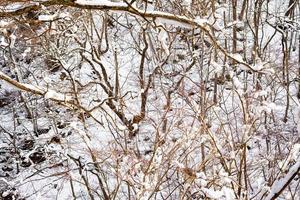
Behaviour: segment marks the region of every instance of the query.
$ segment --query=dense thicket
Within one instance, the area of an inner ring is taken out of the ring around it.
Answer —
[[[0,193],[3,199],[184,199],[300,199],[300,143],[299,104],[300,94],[300,4],[298,0],[131,0],[43,0],[0,0]]]

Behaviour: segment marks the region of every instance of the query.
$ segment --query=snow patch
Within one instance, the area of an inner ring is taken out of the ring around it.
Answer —
[[[56,19],[57,19],[58,15],[56,14],[52,14],[54,15],[39,15],[38,18],[39,21],[52,21]]]
[[[71,97],[61,93],[59,93],[53,90],[49,89],[48,89],[46,93],[45,92],[44,97],[47,99],[51,99],[61,101],[67,101],[71,100]]]

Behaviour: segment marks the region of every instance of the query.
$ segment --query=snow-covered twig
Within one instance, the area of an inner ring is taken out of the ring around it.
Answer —
[[[48,99],[60,102],[71,103],[72,103],[72,97],[68,95],[61,93],[57,92],[53,90],[36,86],[29,84],[21,83],[11,78],[4,73],[0,71],[0,80],[2,80],[16,88],[18,90],[20,90],[43,96]]]
[[[291,167],[289,171],[286,175],[286,176],[280,179],[275,181],[270,190],[270,191],[269,195],[264,199],[266,200],[273,200],[280,196],[280,195],[284,190],[291,182],[298,173],[299,173],[300,169],[300,160],[298,160],[298,162]]]

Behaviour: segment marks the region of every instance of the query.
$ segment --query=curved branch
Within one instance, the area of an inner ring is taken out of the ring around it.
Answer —
[[[19,10],[17,10],[10,12],[0,12],[0,17],[9,16],[7,13],[11,15],[18,15],[23,13],[28,10],[35,9],[39,6],[40,8],[45,7],[57,5],[69,7],[73,7],[82,9],[97,10],[104,10],[125,12],[129,13],[133,15],[139,16],[145,19],[161,20],[165,20],[165,22],[169,22],[176,26],[181,26],[193,28],[199,28],[206,34],[213,44],[215,48],[219,49],[225,56],[231,59],[236,63],[242,65],[251,71],[263,73],[265,72],[262,70],[258,71],[246,62],[241,59],[237,58],[235,55],[228,52],[221,45],[213,35],[212,32],[213,26],[207,23],[205,19],[191,18],[185,16],[179,15],[175,15],[170,13],[158,11],[152,11],[142,10],[122,2],[118,3],[107,1],[96,1],[76,0],[78,1],[70,0],[50,0],[37,4],[37,1],[31,1],[26,5],[30,5],[27,7],[23,7]]]
[[[57,92],[51,89],[41,87],[28,84],[21,83],[11,78],[1,71],[0,72],[0,80],[2,80],[9,84],[18,90],[29,92],[35,95],[43,96],[45,98],[56,102],[67,107],[77,108],[78,109],[84,112],[91,117],[98,123],[103,126],[103,123],[96,118],[91,111],[87,110],[86,108],[81,105],[77,104],[74,100],[73,96],[72,96],[62,93]]]
[[[68,103],[73,104],[73,102],[72,97],[62,93],[59,93],[53,90],[47,88],[43,88],[38,86],[33,86],[35,85],[21,83],[11,78],[2,72],[0,70],[0,80],[3,80],[16,88],[16,89],[32,93],[40,96],[44,96],[46,98],[54,101]]]

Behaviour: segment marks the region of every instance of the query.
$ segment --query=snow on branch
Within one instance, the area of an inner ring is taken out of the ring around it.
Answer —
[[[300,170],[300,160],[298,160],[298,162],[291,167],[289,171],[286,175],[286,176],[280,179],[275,181],[270,190],[270,191],[269,195],[264,199],[266,200],[274,200],[278,197],[280,196],[280,195],[284,190],[290,183],[299,172]]]
[[[82,8],[85,9],[95,9],[99,10],[103,9],[115,11],[123,11],[138,16],[148,19],[159,20],[160,23],[165,22],[166,24],[170,24],[174,25],[178,27],[189,28],[200,28],[209,38],[212,42],[215,48],[219,49],[223,54],[249,70],[262,73],[267,73],[270,71],[262,70],[257,70],[252,66],[240,59],[238,59],[234,56],[226,51],[217,40],[213,35],[211,29],[212,25],[210,25],[206,19],[202,19],[198,16],[195,18],[190,18],[185,16],[159,11],[155,11],[143,10],[136,8],[131,5],[120,2],[116,3],[105,0],[78,0],[73,3],[68,4],[69,6]]]
[[[16,89],[28,92],[38,95],[43,96],[48,99],[60,102],[71,103],[73,98],[72,97],[62,93],[60,93],[50,89],[44,88],[37,86],[33,86],[35,85],[21,83],[11,78],[4,73],[0,71],[0,80],[2,80],[11,85]]]
[[[36,1],[28,1],[36,4],[32,4],[27,7],[24,7],[20,10],[16,10],[13,12],[9,12],[10,15],[0,10],[0,17],[14,15],[19,15],[29,11],[32,9],[36,10],[38,5],[39,7],[46,6],[44,7],[50,6],[57,5],[73,7],[84,9],[97,10],[105,10],[125,12],[148,19],[158,20],[162,22],[170,23],[179,27],[188,28],[186,27],[195,28],[200,28],[208,37],[211,41],[215,48],[219,49],[223,54],[234,61],[238,64],[245,67],[249,70],[262,73],[267,73],[270,71],[259,70],[233,55],[227,52],[217,40],[211,31],[212,25],[210,25],[206,19],[202,19],[198,17],[192,18],[184,16],[160,11],[144,10],[136,8],[132,5],[126,2],[114,2],[107,0],[52,0],[40,2],[37,6]]]
[[[40,8],[39,3],[38,3],[34,1],[26,1],[22,0],[18,1],[17,0],[13,1],[10,0],[6,1],[4,3],[0,1],[0,17],[8,17],[20,15],[24,13],[26,13],[32,10],[36,10]]]
[[[102,125],[103,125],[101,121],[85,108],[79,104],[77,104],[72,96],[66,94],[60,93],[48,88],[44,88],[37,86],[33,86],[35,85],[21,83],[11,78],[1,71],[0,72],[0,80],[4,81],[13,87],[18,90],[29,92],[33,94],[43,96],[44,98],[52,100],[61,103],[66,106],[69,107],[69,106],[78,108],[79,109],[84,112],[90,116],[98,123]]]

